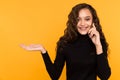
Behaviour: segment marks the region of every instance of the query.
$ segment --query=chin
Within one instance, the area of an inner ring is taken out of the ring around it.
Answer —
[[[86,32],[78,32],[82,35],[86,35],[88,33]]]

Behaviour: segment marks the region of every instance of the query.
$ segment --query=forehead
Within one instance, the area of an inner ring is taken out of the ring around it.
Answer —
[[[89,9],[85,8],[83,9],[81,9],[78,14],[78,17],[88,17],[86,16],[92,17],[92,15]]]

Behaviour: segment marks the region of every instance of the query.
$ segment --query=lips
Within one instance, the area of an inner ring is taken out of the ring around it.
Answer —
[[[85,30],[89,27],[79,27],[79,29],[84,31]]]

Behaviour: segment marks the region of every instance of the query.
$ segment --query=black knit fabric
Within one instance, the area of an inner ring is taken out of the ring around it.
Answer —
[[[97,76],[102,80],[108,80],[109,76],[110,78],[111,72],[106,55],[107,54],[105,43],[104,41],[101,41],[103,49],[103,53],[99,55],[96,54],[96,49],[94,45],[88,35],[79,35],[77,40],[76,38],[76,40],[65,47],[61,53],[58,48],[58,51],[57,49],[56,57],[54,63],[52,63],[50,58],[48,54],[48,52],[47,52],[44,54],[42,54],[46,67],[47,70],[52,80],[59,80],[60,75],[62,71],[63,67],[66,61],[66,68],[67,72],[66,70],[67,79],[65,80],[97,80]]]

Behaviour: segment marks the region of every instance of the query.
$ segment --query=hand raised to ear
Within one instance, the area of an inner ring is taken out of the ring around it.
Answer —
[[[93,22],[92,26],[93,26],[88,32],[89,36],[94,44],[96,45],[94,46],[100,45],[100,36],[98,31],[97,31],[95,26]]]
[[[88,31],[89,36],[94,44],[96,48],[96,51],[98,55],[102,53],[103,53],[102,46],[100,39],[100,35],[96,28],[94,24],[93,23],[93,27]]]

